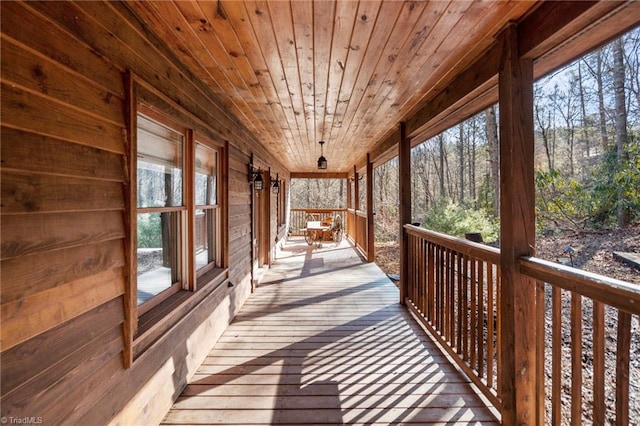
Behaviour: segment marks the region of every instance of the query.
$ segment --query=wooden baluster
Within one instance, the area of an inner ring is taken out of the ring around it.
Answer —
[[[572,292],[571,295],[571,369],[572,373],[571,384],[571,424],[577,426],[581,425],[582,415],[582,296]]]
[[[429,264],[427,281],[428,279],[428,317],[432,324],[434,323],[435,319],[435,297],[436,299],[435,290],[435,268],[437,264],[435,260],[435,254],[434,245],[428,242],[428,260]]]
[[[502,292],[501,269],[499,265],[496,265],[495,280],[495,294],[494,294],[496,317],[496,344],[495,348],[496,360],[496,377],[498,386],[499,386],[501,375],[503,374],[502,365],[502,358],[500,354],[503,349],[502,333],[501,329],[503,325],[503,321],[501,320],[502,312],[502,305],[499,301],[499,298],[502,297]]]
[[[455,316],[456,296],[456,253],[452,250],[450,250],[449,263],[449,294],[447,298],[448,302],[449,314],[449,340],[453,346],[456,342],[456,326],[455,328],[456,320]],[[459,346],[457,349],[459,350]]]
[[[593,421],[595,425],[604,425],[605,419],[605,410],[606,412],[605,401],[604,383],[605,377],[605,334],[604,311],[604,304],[593,300],[593,394]]]
[[[424,252],[424,240],[420,237],[417,242],[418,242],[419,257],[418,272],[419,270],[418,278],[420,293],[419,303],[418,307],[422,315],[425,316],[425,312],[424,307],[426,282],[424,278],[426,265],[425,264],[426,260]]]
[[[538,421],[540,425],[545,423],[545,363],[545,346],[546,342],[545,327],[545,315],[546,311],[545,300],[545,283],[541,281],[536,281],[536,299],[537,339],[537,353],[536,357],[537,363],[536,376],[536,392],[538,416]]]
[[[441,247],[436,245],[435,247],[436,255],[436,266],[437,264],[435,287],[436,292],[435,311],[434,313],[436,330],[442,334],[441,307],[441,299],[442,277],[443,271],[442,252]]]
[[[470,283],[471,289],[470,334],[470,366],[475,369],[477,356],[476,355],[477,347],[476,343],[478,322],[477,324],[477,311],[478,307],[477,298],[477,289],[478,285],[477,280],[477,259],[473,258],[470,261]]]
[[[457,306],[457,318],[455,322],[456,344],[457,352],[462,355],[463,359],[466,359],[464,355],[464,318],[465,312],[464,299],[464,287],[463,266],[463,257],[461,253],[456,252],[456,268],[455,272],[456,286],[456,302],[455,306]]]
[[[562,293],[560,288],[553,286],[552,295],[552,385],[552,424],[557,425],[561,424],[562,415],[561,414],[561,396],[562,374]]]
[[[421,309],[424,317],[428,317],[427,310],[427,303],[429,295],[428,290],[428,252],[428,245],[426,240],[421,240],[421,249],[422,255],[421,260],[422,269],[421,278],[421,284],[423,291],[423,296],[421,305]]]
[[[450,291],[451,263],[451,253],[449,249],[446,249],[445,256],[445,284],[443,302],[443,307],[445,314],[444,316],[445,320],[444,328],[445,336],[446,340],[451,343],[451,338],[449,330],[450,326]]]
[[[494,313],[494,285],[493,264],[487,262],[487,294],[488,298],[487,303],[487,361],[487,383],[489,387],[493,388],[494,382],[494,357],[495,353],[494,348],[494,321],[496,317]]]
[[[629,364],[631,333],[631,314],[619,309],[618,314],[617,352],[616,365],[616,426],[625,426],[629,425]]]
[[[470,359],[470,329],[471,318],[470,297],[469,293],[470,289],[470,280],[469,276],[470,270],[469,260],[463,255],[463,275],[462,273],[463,281],[463,351],[466,361]]]
[[[484,369],[484,323],[485,317],[484,312],[485,308],[484,301],[484,273],[485,267],[489,265],[483,261],[479,261],[478,270],[478,311],[477,334],[478,359],[477,366],[479,377],[484,377],[483,373]],[[492,338],[488,333],[488,339]]]

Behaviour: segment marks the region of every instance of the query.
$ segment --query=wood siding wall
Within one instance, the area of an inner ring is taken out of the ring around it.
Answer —
[[[250,199],[247,165],[251,151],[285,179],[287,173],[218,101],[215,96],[164,48],[124,4],[104,2],[1,2],[2,53],[1,206],[1,316],[2,320],[1,417],[41,417],[44,424],[150,424],[159,420],[249,294],[251,282]],[[214,132],[216,139],[229,142],[229,279],[235,287],[221,286],[199,302],[128,369],[123,368],[125,268],[125,139],[125,92],[123,74],[129,69]]]

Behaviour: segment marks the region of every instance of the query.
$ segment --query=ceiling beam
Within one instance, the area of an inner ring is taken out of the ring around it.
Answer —
[[[502,46],[500,42],[495,42],[489,49],[464,71],[456,76],[447,86],[411,117],[406,121],[406,130],[408,138],[413,138],[424,130],[429,123],[441,113],[497,75],[500,66]]]

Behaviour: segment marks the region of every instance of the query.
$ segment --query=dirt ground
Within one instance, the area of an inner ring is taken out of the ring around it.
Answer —
[[[542,237],[537,240],[536,251],[536,256],[543,259],[571,265],[572,260],[574,267],[629,282],[640,284],[640,271],[615,260],[613,256],[613,251],[631,252],[640,253],[640,224],[621,230],[593,231],[570,235]],[[398,244],[394,242],[376,243],[376,262],[386,274],[399,274],[399,251]],[[570,246],[574,251],[570,257],[563,252]]]

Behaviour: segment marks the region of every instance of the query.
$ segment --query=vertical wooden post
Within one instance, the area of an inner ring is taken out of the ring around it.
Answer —
[[[403,121],[400,126],[399,161],[399,227],[400,249],[400,304],[406,304],[405,300],[408,295],[408,260],[407,256],[408,248],[408,238],[404,230],[404,225],[411,222],[411,218],[412,214],[411,209],[411,150],[410,141],[407,137],[406,132],[406,126]]]
[[[125,310],[123,359],[125,368],[130,368],[133,363],[133,341],[138,328],[137,301],[137,220],[137,162],[137,97],[135,79],[131,71],[127,71],[124,76],[124,85],[126,98],[125,109],[125,116],[127,133],[125,140],[125,161],[127,173],[125,184],[125,210],[124,219],[126,232],[125,237],[125,295],[124,306]]]
[[[535,283],[521,274],[517,262],[520,257],[533,255],[535,250],[534,136],[533,119],[533,64],[531,59],[520,59],[518,52],[518,41],[516,27],[513,23],[502,34],[503,40],[502,63],[499,77],[500,139],[500,208],[501,230],[500,234],[502,289],[500,300],[501,345],[499,352],[501,369],[499,388],[499,395],[503,403],[503,424],[537,425],[536,394],[536,312]]]
[[[220,178],[219,194],[220,198],[220,205],[222,206],[220,222],[222,250],[223,250],[221,258],[223,268],[227,268],[230,266],[229,253],[229,181],[229,143],[227,140],[222,152],[220,164],[220,170],[219,174]]]
[[[375,259],[375,248],[374,223],[373,188],[374,184],[373,173],[373,165],[370,158],[370,154],[367,152],[366,161],[367,191],[366,193],[367,207],[367,261],[372,263]]]
[[[343,220],[343,224],[345,231],[346,235],[350,237],[355,240],[355,231],[352,225],[349,220],[349,213],[348,209],[352,209],[354,207],[352,201],[353,194],[351,188],[351,176],[346,179],[347,188],[346,195],[347,198],[346,203],[347,212],[346,210]]]
[[[360,187],[358,177],[358,172],[355,165],[353,167],[353,194],[351,194],[353,197],[353,240],[356,246],[358,245],[358,215],[357,213],[360,208]]]
[[[353,193],[354,199],[353,207],[356,212],[360,209],[359,196],[359,178],[356,166],[354,164],[354,195]]]

